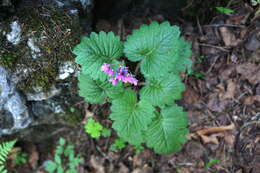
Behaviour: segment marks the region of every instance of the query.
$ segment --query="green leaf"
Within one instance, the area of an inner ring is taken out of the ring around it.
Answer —
[[[55,162],[59,165],[63,164],[62,163],[60,155],[56,154],[55,154],[54,158]]]
[[[125,146],[125,140],[121,138],[117,138],[119,139],[116,139],[112,145],[110,146],[110,150],[115,151],[119,149],[119,150],[125,148],[126,144]]]
[[[46,165],[45,170],[49,172],[49,173],[53,173],[57,168],[57,164],[56,163],[52,161],[48,161],[47,163],[47,167]]]
[[[137,145],[135,146],[134,147],[136,156],[137,154],[141,154],[139,153],[145,148],[141,145]]]
[[[61,146],[65,145],[66,142],[64,138],[60,138],[59,141],[59,145]]]
[[[64,173],[64,171],[62,165],[59,165],[58,169],[57,167],[57,173]]]
[[[82,161],[80,157],[78,156],[74,158],[72,158],[74,159],[70,161],[69,165],[70,169],[75,169]]]
[[[78,87],[79,85],[79,95],[82,97],[84,97],[86,102],[93,103],[100,103],[105,101],[107,97],[107,95],[106,91],[113,86],[108,82],[102,82],[94,80],[88,75],[82,74],[81,73],[78,77],[79,82]]]
[[[198,72],[194,72],[194,74],[193,74],[196,78],[201,79],[205,78],[206,75],[203,73]]]
[[[67,145],[64,151],[64,155],[67,157],[71,154],[69,153],[74,153],[74,146],[72,145]]]
[[[146,100],[142,100],[138,102],[137,99],[136,93],[132,90],[126,90],[124,94],[121,98],[113,100],[111,108],[112,113],[110,114],[110,118],[115,121],[114,122],[112,126],[117,132],[119,136],[123,138],[129,142],[136,143],[138,140],[138,143],[141,142],[141,131],[146,130],[153,117],[155,116],[153,112],[154,110],[153,106],[148,102]]]
[[[56,149],[56,154],[61,155],[63,152],[63,147],[61,146],[57,146]]]
[[[84,127],[86,132],[86,133],[90,134],[92,138],[99,138],[101,135],[103,128],[103,127],[100,123],[96,122],[93,118],[89,118],[87,122]]]
[[[207,169],[209,168],[215,164],[220,162],[220,160],[212,159],[210,159],[208,163],[203,167]]]
[[[113,86],[109,88],[107,88],[106,93],[109,98],[109,99],[113,100],[114,99],[120,98],[125,94],[123,93],[127,90],[123,88],[123,86],[122,82],[120,82],[115,86]]]
[[[8,172],[5,169],[4,165],[7,158],[12,149],[16,142],[16,140],[11,140],[13,141],[4,142],[0,144],[0,172]]]
[[[97,80],[98,79],[104,81],[107,77],[108,76],[101,71],[101,67],[104,63],[113,64],[116,62],[114,60],[122,56],[123,49],[123,45],[119,37],[114,35],[114,33],[110,32],[106,34],[105,32],[101,32],[98,34],[92,32],[89,37],[84,37],[81,39],[81,43],[74,48],[73,53],[77,55],[76,62],[76,63],[80,64],[82,68],[82,73],[90,75],[93,79]]]
[[[25,164],[26,163],[28,158],[28,154],[24,152],[20,151],[19,151],[16,156],[14,160],[16,164],[20,165],[21,164]]]
[[[102,133],[103,138],[104,137],[108,137],[111,136],[111,130],[106,128],[103,128]]]
[[[177,151],[181,149],[181,144],[185,142],[186,142],[187,138],[184,136],[188,134],[188,130],[187,128],[188,122],[186,118],[186,114],[187,113],[183,112],[183,108],[176,105],[172,105],[174,106],[163,108],[161,111],[161,113],[157,113],[157,117],[150,125],[146,132],[146,140],[147,146],[152,148],[158,153],[162,153],[169,154]]]
[[[164,22],[161,24],[156,23],[158,22],[153,22],[149,25],[143,25],[138,29],[133,31],[133,34],[127,37],[127,42],[125,43],[125,47],[124,51],[126,55],[130,61],[141,61],[141,71],[143,75],[148,76],[146,75],[155,76],[160,76],[168,72],[171,58],[170,54],[173,50],[177,48],[180,32],[178,26],[170,26],[169,22]]]
[[[218,7],[215,8],[220,12],[225,13],[227,14],[235,12],[234,11],[234,10],[226,8],[220,6]]]
[[[150,79],[146,82],[148,82],[148,85],[142,88],[140,92],[141,98],[141,99],[145,99],[150,101],[153,104],[151,105],[157,106],[166,104],[170,104],[172,102],[177,99],[180,99],[182,95],[180,94],[184,91],[185,87],[180,78],[178,75],[170,74],[168,74],[168,75],[159,79]]]
[[[78,82],[79,91],[79,95],[82,97],[84,97],[86,102],[93,103],[100,103],[105,102],[108,97],[112,99],[114,99],[122,96],[125,90],[124,89],[122,83],[117,84],[119,85],[114,86],[109,82],[108,81],[102,82],[97,80],[93,80],[89,75],[86,75],[81,73],[78,77],[79,83]]]
[[[65,173],[77,173],[76,170],[72,169],[69,169],[68,171],[67,169]]]
[[[171,54],[170,67],[169,71],[174,73],[177,74],[180,72],[190,71],[192,67],[192,61],[190,58],[190,57],[192,54],[191,48],[191,44],[189,42],[185,41],[183,37],[180,37],[178,43],[179,44],[175,47],[177,48],[173,50]]]

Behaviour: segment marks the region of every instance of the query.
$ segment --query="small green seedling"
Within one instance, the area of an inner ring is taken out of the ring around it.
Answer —
[[[210,159],[208,163],[206,164],[204,168],[208,169],[209,168],[215,164],[220,162],[220,160]]]
[[[85,132],[89,134],[92,138],[98,138],[102,136],[105,137],[109,137],[111,134],[111,130],[108,129],[104,127],[98,122],[96,121],[92,118],[88,118],[88,120],[84,127],[85,128]]]
[[[75,112],[75,108],[71,107],[70,108],[70,112],[73,113]]]
[[[114,151],[119,150],[120,150],[126,147],[125,141],[121,138],[118,139],[117,138],[111,146],[110,145],[110,150]]]
[[[202,79],[205,78],[206,75],[204,73],[200,72],[196,72],[192,70],[188,72],[188,75],[193,76],[198,79]]]
[[[205,74],[200,72],[194,72],[194,74],[193,74],[196,78],[201,79],[205,78]]]
[[[72,145],[66,145],[66,143],[65,139],[61,138],[60,137],[58,146],[56,148],[55,152],[54,161],[50,160],[47,161],[47,165],[45,166],[45,170],[49,173],[78,173],[77,168],[82,161],[82,157],[81,159],[80,155],[75,155],[74,150],[74,146]]]
[[[179,173],[181,173],[181,168],[176,168],[176,172]]]
[[[98,138],[100,137],[102,133],[103,127],[100,123],[96,122],[93,118],[89,118],[87,122],[84,127],[85,128],[85,132],[89,134],[91,134],[89,135],[93,138]]]
[[[197,56],[197,60],[200,62],[201,62],[206,58],[203,56]]]
[[[14,160],[17,165],[25,164],[27,162],[28,158],[28,153],[21,151],[19,151],[16,156]]]
[[[135,150],[135,154],[138,154],[145,148],[141,145],[136,145],[138,146],[134,146]]]
[[[102,132],[102,136],[105,137],[110,137],[111,135],[111,130],[106,128],[103,128]]]
[[[227,8],[219,6],[220,7],[216,7],[217,10],[222,13],[229,14],[234,12],[234,10]]]

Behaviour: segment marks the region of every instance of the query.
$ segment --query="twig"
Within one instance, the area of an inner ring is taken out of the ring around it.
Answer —
[[[219,49],[226,52],[230,52],[230,51],[222,47],[218,46],[211,45],[209,44],[199,43],[200,46],[212,47],[213,48]]]
[[[206,74],[210,73],[212,69],[216,63],[218,59],[220,56],[218,55],[215,59],[212,65],[211,65],[209,69],[206,73]]]
[[[232,122],[230,125],[226,126],[213,127],[200,130],[196,132],[199,136],[201,136],[211,133],[216,133],[223,132],[228,130],[232,130],[236,127],[235,126]]]
[[[199,29],[200,34],[203,35],[203,31],[201,26],[200,23],[198,16],[196,18],[197,22],[197,25]]]
[[[244,25],[240,25],[226,24],[211,24],[209,25],[202,25],[205,27],[232,27],[245,28],[245,26]]]

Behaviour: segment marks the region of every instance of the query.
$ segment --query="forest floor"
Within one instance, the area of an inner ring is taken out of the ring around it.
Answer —
[[[177,102],[184,107],[188,114],[190,134],[188,136],[188,142],[184,145],[182,150],[172,155],[159,155],[148,149],[144,149],[137,155],[131,146],[115,152],[108,149],[115,139],[115,134],[108,138],[102,138],[98,140],[92,139],[84,132],[83,124],[77,127],[69,133],[60,135],[75,145],[76,152],[81,154],[85,161],[80,167],[80,173],[197,173],[259,173],[260,163],[260,14],[251,6],[241,3],[232,15],[221,14],[205,24],[201,24],[198,18],[195,23],[190,23],[181,18],[175,19],[159,14],[147,15],[138,10],[127,14],[122,18],[111,21],[103,19],[97,20],[95,25],[96,31],[113,31],[120,35],[122,40],[126,40],[126,36],[141,25],[155,20],[161,22],[167,20],[172,24],[180,26],[184,37],[192,43],[193,54],[192,59],[194,63],[192,74],[182,74],[183,80],[187,86],[183,96],[183,100]],[[20,165],[10,164],[19,173],[39,172],[43,173],[43,162],[48,159],[52,160],[58,137],[51,143],[27,143],[21,145],[22,149],[29,152],[29,163]],[[101,119],[109,115],[109,105],[85,105],[81,106],[85,111],[86,116],[92,115],[107,127],[111,127],[111,121]]]

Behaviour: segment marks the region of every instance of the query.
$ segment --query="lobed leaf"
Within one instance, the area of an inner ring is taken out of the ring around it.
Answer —
[[[152,118],[155,116],[153,112],[154,110],[153,106],[148,102],[144,100],[142,100],[138,102],[137,99],[136,93],[132,90],[126,90],[124,94],[121,98],[116,99],[112,101],[111,111],[110,118],[115,121],[114,122],[112,126],[117,132],[119,136],[128,141],[131,143],[140,143],[144,140],[143,139],[141,131],[145,131],[152,120]]]
[[[76,62],[76,63],[80,64],[82,68],[82,73],[90,75],[93,79],[98,80],[96,79],[104,81],[107,77],[101,70],[101,66],[105,63],[110,64],[117,64],[117,61],[114,60],[122,56],[123,49],[123,45],[119,37],[114,35],[114,33],[110,32],[106,34],[105,32],[101,32],[98,34],[92,32],[89,37],[83,37],[81,40],[80,44],[79,44],[74,48],[73,53],[77,55]]]
[[[184,112],[183,111],[182,107],[176,106],[178,105],[172,105],[174,106],[163,108],[161,111],[161,113],[157,113],[157,117],[150,125],[146,132],[146,140],[147,146],[152,148],[158,153],[162,153],[169,154],[177,151],[181,149],[181,144],[185,142],[187,140],[185,136],[188,132],[187,126],[188,124],[186,117],[186,113]]]
[[[122,95],[123,91],[123,89],[121,85],[116,86],[112,86],[112,84],[108,82],[102,82],[97,80],[93,80],[89,75],[81,74],[78,76],[79,84],[78,82],[79,91],[79,95],[82,97],[84,97],[86,102],[93,103],[100,103],[106,101],[107,98],[109,97],[114,98],[119,97]]]
[[[87,123],[86,123],[84,127],[86,132],[86,133],[90,134],[92,138],[98,138],[100,137],[102,133],[103,127],[99,122],[96,122],[93,118],[89,118]]]
[[[177,49],[173,52],[171,54],[171,59],[169,62],[171,63],[169,71],[174,73],[177,74],[180,72],[183,72],[190,71],[192,67],[192,61],[190,58],[190,57],[192,53],[191,49],[191,45],[190,43],[185,41],[183,37],[182,36],[179,40]]]
[[[124,51],[126,55],[130,61],[141,61],[141,71],[143,75],[158,76],[162,75],[169,70],[170,52],[174,50],[178,45],[178,41],[180,33],[179,28],[175,26],[170,26],[169,22],[164,22],[160,24],[153,22],[149,25],[142,25],[139,30],[134,30],[132,35],[128,36],[125,45]]]
[[[140,92],[141,99],[149,100],[153,106],[158,106],[166,104],[169,104],[174,101],[174,100],[179,99],[183,96],[181,95],[185,88],[184,84],[182,83],[181,78],[177,75],[173,74],[169,74],[164,77],[158,78],[148,79],[148,85],[142,88]]]
[[[79,82],[78,87],[79,85],[79,95],[82,97],[84,97],[86,102],[95,103],[99,103],[104,102],[107,96],[105,92],[106,89],[111,87],[109,83],[107,82],[102,82],[93,80],[90,76],[84,74],[80,74],[78,77]]]

